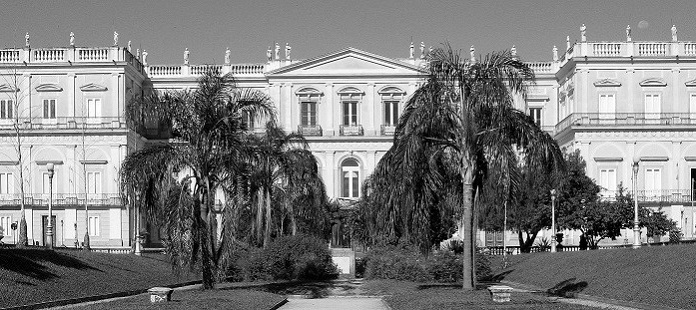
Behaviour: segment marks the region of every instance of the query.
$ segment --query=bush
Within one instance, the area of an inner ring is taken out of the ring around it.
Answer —
[[[449,283],[461,281],[463,270],[462,256],[454,252],[448,250],[438,251],[427,257],[423,255],[415,248],[408,246],[390,246],[371,250],[365,258],[366,264],[365,277],[373,279],[391,279],[421,282],[436,282]],[[491,278],[492,273],[488,256],[479,254],[476,257],[476,271],[478,280],[487,280]]]
[[[338,274],[336,266],[332,263],[331,254],[324,241],[308,235],[298,235],[281,237],[272,242],[264,249],[253,249],[249,251],[249,255],[246,261],[240,261],[239,268],[243,269],[247,280],[322,280],[336,278]]]
[[[675,227],[676,228],[672,228],[669,233],[669,242],[673,244],[677,244],[680,243],[683,236],[683,234],[680,229]]]

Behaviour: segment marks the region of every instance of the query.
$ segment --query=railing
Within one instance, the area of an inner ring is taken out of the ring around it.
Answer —
[[[341,136],[361,136],[364,134],[363,127],[360,125],[355,125],[349,126],[345,125],[341,125],[340,128],[339,132]]]
[[[0,50],[0,63],[15,63],[20,62],[21,58],[20,57],[20,51],[18,50]]]
[[[542,72],[552,72],[552,62],[527,62],[526,64],[537,73]]]
[[[218,65],[198,65],[194,66],[191,66],[191,74],[194,75],[202,75],[210,70],[211,70],[216,74],[220,74],[222,70],[222,66]]]
[[[381,125],[381,135],[386,136],[392,136],[395,134],[396,126],[392,125],[383,125],[385,124]]]
[[[67,59],[65,59],[66,49],[38,49],[33,51],[33,58],[35,62],[47,63],[50,62],[63,62]]]
[[[621,55],[621,43],[592,43],[592,52],[594,56],[613,57],[617,57]]]
[[[322,129],[320,125],[299,125],[298,128],[298,132],[304,136],[322,136]]]
[[[83,204],[92,205],[104,206],[107,205],[122,205],[119,193],[102,193],[96,194],[74,193],[53,193],[53,204],[56,205],[85,205]],[[39,193],[25,193],[24,198],[25,205],[47,205],[49,200],[49,194]],[[0,194],[0,205],[19,205],[21,200],[21,196],[18,192],[14,194]]]
[[[113,129],[126,128],[125,118],[119,117],[58,117],[49,119],[39,118],[19,118],[18,126],[22,130],[63,129],[87,129],[91,130],[96,129]],[[15,121],[12,119],[2,119],[0,122],[0,131],[5,130],[13,130],[15,127]]]
[[[248,75],[263,74],[265,66],[262,64],[234,64],[236,65],[231,65],[230,72],[234,75]]]
[[[182,67],[180,66],[149,66],[148,69],[148,75],[151,76],[173,76],[182,75]]]
[[[636,195],[635,196],[640,203],[649,202],[682,203],[690,202],[696,199],[696,192],[690,189],[668,189],[650,190],[640,189],[634,194],[632,190],[628,190],[626,194]],[[616,195],[618,191],[614,190],[602,190],[600,193],[602,199],[609,201],[615,201]]]
[[[265,64],[235,64],[233,65],[196,65],[192,66],[184,65],[154,65],[148,67],[148,75],[152,77],[177,76],[199,76],[211,69],[218,74],[247,75],[262,75],[264,72]]]
[[[50,48],[28,49],[22,48],[6,49],[0,50],[0,63],[24,63],[28,64],[35,63],[83,63],[87,62],[91,63],[98,62],[106,63],[117,62],[125,62],[135,67],[138,72],[143,72],[143,67],[139,60],[129,52],[126,48],[118,47],[62,47],[60,48]]]
[[[673,126],[696,126],[696,113],[572,113],[556,125],[555,129],[556,133],[560,132],[570,127],[581,126]]]
[[[696,42],[633,42],[584,42],[576,43],[577,46],[571,47],[562,58],[564,60],[574,57],[636,57],[660,57],[683,56],[696,56]]]

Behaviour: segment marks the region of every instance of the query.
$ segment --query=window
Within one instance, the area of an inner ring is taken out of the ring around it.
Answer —
[[[692,119],[696,119],[696,93],[692,93],[691,95],[690,93],[690,118]]]
[[[54,99],[44,99],[43,102],[43,118],[46,119],[56,119],[56,100]]]
[[[358,126],[359,122],[358,115],[358,104],[362,97],[364,93],[356,88],[352,87],[347,87],[338,92],[340,99],[342,107],[343,114],[343,118],[342,125],[347,126],[353,127]]]
[[[617,189],[616,176],[616,169],[600,169],[599,180],[599,184],[602,188],[602,196],[606,198],[611,198],[615,197],[616,187]]]
[[[615,119],[615,94],[599,94],[599,103],[598,110],[600,119]]]
[[[341,167],[342,176],[341,189],[341,197],[346,198],[359,198],[360,182],[359,176],[360,172],[360,168],[358,162],[354,159],[351,158],[344,161]]]
[[[0,194],[13,194],[14,192],[14,187],[12,184],[14,181],[13,174],[11,173],[0,173]]]
[[[533,120],[536,125],[540,127],[542,124],[542,108],[529,108],[529,114]]]
[[[645,94],[645,119],[659,119],[660,117],[661,99],[659,94]]]
[[[88,221],[89,223],[89,235],[92,236],[99,236],[100,224],[99,217],[97,216],[90,216]]]
[[[661,196],[661,192],[662,188],[661,183],[661,169],[657,168],[646,168],[645,173],[645,197],[651,197],[655,198],[656,197]]]
[[[307,127],[312,126],[316,126],[317,116],[317,103],[314,101],[303,101],[300,103],[301,107],[301,125]]]
[[[96,118],[101,117],[101,99],[93,98],[89,99],[87,99],[87,117],[92,118]]]
[[[0,119],[12,119],[13,117],[13,101],[11,100],[0,100]]]
[[[95,199],[98,195],[102,193],[102,186],[101,172],[93,172],[87,171],[87,193],[88,199]]]
[[[8,236],[12,236],[12,231],[11,226],[12,220],[10,216],[2,216],[4,217],[0,217],[0,235]]]
[[[404,91],[396,87],[386,87],[379,91],[383,104],[384,109],[384,126],[388,126],[392,127],[398,125],[399,113],[399,102],[402,100],[405,93]]]
[[[389,126],[396,126],[398,122],[399,114],[399,101],[386,100],[388,101],[384,101],[384,125]]]

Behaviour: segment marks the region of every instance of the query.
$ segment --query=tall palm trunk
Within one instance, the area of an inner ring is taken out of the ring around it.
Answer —
[[[473,215],[473,195],[472,191],[473,175],[473,161],[467,155],[463,149],[461,174],[463,182],[463,212],[462,216],[463,244],[463,290],[471,290],[475,289],[475,274],[474,257],[475,253]]]
[[[203,289],[211,289],[214,287],[213,262],[211,236],[211,215],[210,200],[207,194],[204,192],[198,194],[195,202],[194,203],[197,210],[195,218],[198,222],[199,232],[199,239],[201,255],[201,264],[203,276]],[[206,189],[208,185],[206,181]]]
[[[265,192],[265,219],[266,221],[264,238],[263,243],[263,247],[266,248],[270,241],[271,229],[272,220],[271,219],[271,201],[270,190],[266,189]]]
[[[256,234],[256,242],[261,242],[262,238],[263,220],[263,209],[264,201],[263,188],[258,188],[256,195],[256,217],[254,230]]]

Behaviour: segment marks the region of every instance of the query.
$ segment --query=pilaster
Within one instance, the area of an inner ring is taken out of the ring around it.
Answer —
[[[327,128],[323,128],[323,135],[328,136],[334,136],[336,131],[337,125],[336,126],[337,121],[334,117],[334,113],[333,94],[333,83],[326,83],[325,86],[324,93],[323,104],[320,108],[322,112],[324,123]]]
[[[377,135],[379,130],[375,126],[379,123],[375,121],[376,110],[378,105],[375,96],[375,83],[368,83],[366,87],[366,93],[364,102],[362,103],[361,114],[364,115],[363,120],[365,120],[365,131],[366,135],[371,136]]]

